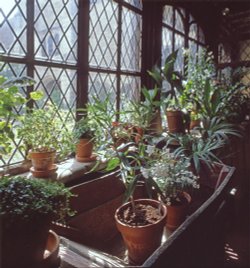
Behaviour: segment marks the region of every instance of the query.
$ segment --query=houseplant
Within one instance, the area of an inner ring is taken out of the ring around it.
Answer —
[[[1,248],[2,252],[1,256],[1,267],[11,268],[16,267],[43,267],[42,262],[51,222],[54,221],[61,221],[67,216],[73,215],[69,207],[69,201],[72,196],[71,192],[60,183],[39,179],[32,179],[21,176],[15,177],[5,177],[0,180],[0,205],[1,231],[2,235],[1,240]]]
[[[72,151],[73,141],[71,133],[66,127],[67,126],[62,126],[61,122],[57,116],[61,113],[55,106],[48,104],[46,107],[29,111],[22,117],[21,124],[18,129],[18,136],[23,139],[24,145],[25,150],[28,151],[28,156],[31,160],[32,164],[31,171],[35,177],[40,177],[44,178],[49,177],[54,174],[58,167],[54,163],[56,157],[62,157],[68,154]]]
[[[78,162],[87,162],[92,161],[96,158],[92,155],[94,144],[94,132],[87,117],[83,117],[78,121],[77,121],[74,127],[73,131],[73,135],[76,145],[76,158]]]
[[[182,82],[183,78],[180,72],[174,70],[176,60],[178,54],[178,50],[176,50],[167,57],[165,61],[164,65],[161,69],[157,67],[154,67],[153,70],[147,72],[155,79],[155,80],[161,89],[161,97],[164,101],[165,106],[168,125],[169,132],[174,133],[180,133],[184,132],[184,121],[182,110],[182,104],[180,100],[183,93],[184,89]]]
[[[184,155],[190,159],[191,166],[196,174],[199,174],[203,163],[210,169],[214,168],[213,167],[214,162],[222,163],[222,160],[220,156],[221,149],[230,142],[229,136],[241,137],[240,130],[236,128],[234,124],[228,123],[218,117],[215,117],[211,119],[207,117],[203,117],[202,122],[203,122],[202,126],[196,127],[195,131],[191,133],[181,134],[169,134],[169,137],[167,137],[167,144],[175,143],[179,145],[173,152],[176,158],[180,156],[180,155]]]
[[[144,177],[148,179],[150,177],[154,179],[158,187],[154,188],[159,191],[158,192],[162,201],[166,204],[167,208],[167,229],[173,230],[177,228],[185,219],[187,212],[188,205],[191,201],[191,197],[186,191],[192,188],[199,188],[198,179],[189,168],[190,164],[190,160],[182,154],[178,159],[165,147],[160,150],[156,148],[152,153],[158,156],[149,163],[147,168],[142,167],[141,170]]]

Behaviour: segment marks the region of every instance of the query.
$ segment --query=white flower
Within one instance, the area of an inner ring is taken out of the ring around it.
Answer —
[[[149,145],[147,145],[146,153],[150,156],[155,152],[155,146]]]
[[[148,179],[150,176],[150,171],[147,169],[143,167],[141,167],[140,170],[144,178]]]

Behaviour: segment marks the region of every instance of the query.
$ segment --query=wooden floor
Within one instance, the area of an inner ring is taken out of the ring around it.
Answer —
[[[225,246],[225,253],[224,268],[250,268],[250,197],[249,192],[243,196],[236,196],[235,206],[233,215],[234,215],[228,229]]]

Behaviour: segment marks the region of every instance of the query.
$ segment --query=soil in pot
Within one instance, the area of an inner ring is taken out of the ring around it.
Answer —
[[[178,228],[184,221],[187,215],[188,211],[188,207],[191,201],[191,197],[188,193],[184,192],[183,192],[176,201],[171,202],[171,205],[167,205],[167,221],[166,225],[168,229],[172,231]]]
[[[121,232],[124,241],[128,250],[128,256],[131,264],[135,264],[137,265],[141,264],[160,246],[164,227],[166,220],[166,207],[156,200],[148,199],[139,199],[135,201],[136,213],[133,211],[131,202],[125,204],[118,208],[115,214],[115,217],[118,230]]]

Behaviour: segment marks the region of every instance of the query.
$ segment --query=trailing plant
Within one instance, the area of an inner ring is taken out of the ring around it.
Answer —
[[[70,198],[74,195],[64,185],[59,183],[41,179],[32,179],[21,176],[14,177],[5,177],[0,179],[0,214],[7,217],[9,221],[14,223],[17,220],[36,222],[39,216],[48,215],[53,220],[62,222],[67,216],[71,216],[75,213],[70,208]]]

